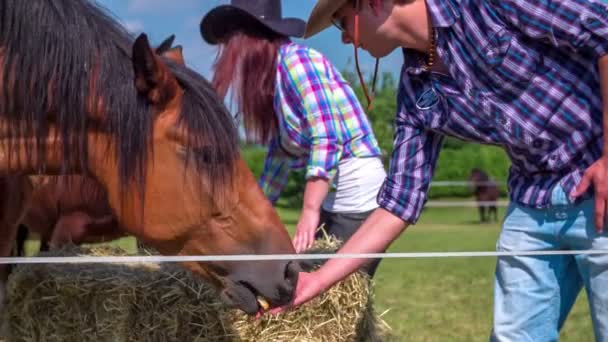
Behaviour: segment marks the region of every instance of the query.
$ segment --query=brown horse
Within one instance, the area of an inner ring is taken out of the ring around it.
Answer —
[[[31,195],[25,175],[43,174],[48,175],[81,174],[92,177],[104,187],[112,211],[125,233],[134,236],[167,255],[261,254],[294,253],[290,238],[273,207],[263,194],[251,172],[239,154],[237,132],[229,113],[210,85],[203,77],[184,66],[156,55],[143,34],[133,41],[126,31],[94,4],[83,0],[2,0],[0,6],[0,172],[11,178],[0,183],[0,256],[9,256],[26,205]],[[260,309],[260,302],[268,301],[272,307],[291,301],[299,269],[296,264],[283,261],[258,262],[188,262],[183,265],[216,286],[226,302],[252,314]]]
[[[471,170],[469,178],[470,185],[473,192],[478,203],[478,206],[481,222],[486,222],[490,221],[492,216],[494,217],[494,222],[498,221],[497,214],[497,201],[500,195],[500,191],[497,184],[483,171],[477,168]],[[488,212],[486,217],[486,208]]]
[[[48,251],[50,247],[59,248],[69,243],[78,244],[107,242],[125,236],[125,231],[119,226],[116,218],[110,207],[105,190],[95,179],[78,175],[69,176],[30,176],[29,179],[33,190],[27,208],[19,226],[14,255],[19,256],[25,256],[25,243],[31,232],[36,233],[40,240],[40,251]],[[171,35],[160,44],[155,50],[156,54],[167,58],[180,65],[185,65],[181,46],[172,47],[175,36]]]
[[[23,230],[35,233],[40,237],[41,251],[61,247],[69,243],[79,244],[111,241],[126,235],[125,229],[120,227],[109,203],[104,189],[95,179],[81,176],[80,175],[52,177],[47,176],[32,178],[33,183],[33,190],[23,217],[20,222],[20,232],[17,238],[17,254],[23,256],[25,237]]]

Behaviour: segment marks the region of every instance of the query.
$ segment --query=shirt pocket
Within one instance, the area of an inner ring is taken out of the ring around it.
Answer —
[[[545,155],[556,148],[557,144],[547,131],[550,127],[550,121],[553,114],[541,115],[538,113],[522,113],[516,106],[504,104],[494,96],[488,96],[481,99],[485,113],[487,113],[487,119],[496,127],[497,133],[500,137],[502,142],[514,148],[524,150],[536,155]]]
[[[486,40],[488,42],[478,50],[477,59],[479,75],[477,76],[481,90],[493,92],[496,96],[508,100],[516,98],[527,88],[534,77],[542,73],[545,68],[542,54],[536,49],[526,46],[527,42],[517,35],[504,28],[489,33]]]

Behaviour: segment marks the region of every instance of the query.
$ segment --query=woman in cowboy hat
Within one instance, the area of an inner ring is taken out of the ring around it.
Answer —
[[[608,3],[600,0],[575,1],[563,0],[541,1],[509,0],[319,0],[308,21],[306,36],[311,36],[334,23],[343,33],[343,41],[365,49],[376,57],[382,57],[399,48],[405,53],[398,97],[394,149],[387,179],[378,196],[379,207],[343,247],[341,253],[372,253],[382,251],[419,217],[424,205],[443,137],[454,136],[471,141],[502,146],[512,161],[509,183],[510,203],[497,244],[498,251],[590,250],[598,253],[580,253],[576,255],[502,255],[498,257],[495,275],[493,341],[555,341],[582,287],[587,291],[596,340],[608,342],[608,253],[608,232],[605,228],[608,205],[608,52]],[[306,302],[356,270],[361,260],[338,259],[329,261],[314,274],[300,273],[294,305]]]
[[[295,168],[306,168],[306,179],[303,206],[294,238],[295,249],[298,253],[312,246],[318,226],[323,222],[328,233],[346,241],[377,206],[376,195],[386,175],[380,156],[380,150],[367,117],[350,86],[324,56],[310,48],[292,42],[289,37],[302,37],[306,23],[296,18],[282,18],[280,0],[233,0],[231,4],[217,7],[206,14],[201,23],[201,35],[207,43],[220,45],[214,69],[213,83],[221,97],[225,97],[230,89],[242,116],[248,139],[268,144],[268,151],[260,184],[263,190],[272,202],[276,202],[287,181],[289,170]],[[372,276],[379,261],[375,260],[363,268]]]

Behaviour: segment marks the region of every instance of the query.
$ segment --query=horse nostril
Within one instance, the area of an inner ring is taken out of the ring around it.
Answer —
[[[298,262],[295,261],[291,261],[287,263],[285,271],[285,279],[291,284],[295,286],[297,283],[298,275],[302,270],[302,269]]]
[[[279,297],[277,298],[279,299],[277,304],[282,305],[291,301],[293,297],[295,290],[295,285],[289,285],[285,286],[279,287],[278,292]]]

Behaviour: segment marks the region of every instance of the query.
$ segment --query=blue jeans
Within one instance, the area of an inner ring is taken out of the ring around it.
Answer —
[[[520,256],[498,257],[495,275],[494,312],[494,322],[491,341],[540,342],[558,341],[559,332],[583,285],[589,298],[590,309],[596,341],[608,342],[608,254],[590,255]],[[506,215],[501,234],[497,246],[497,251],[574,250],[602,249],[608,251],[608,234],[597,234],[594,224],[594,199],[589,199],[575,205],[568,199],[561,186],[557,185],[553,190],[551,207],[546,209],[535,209],[511,204]]]

